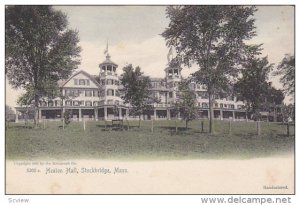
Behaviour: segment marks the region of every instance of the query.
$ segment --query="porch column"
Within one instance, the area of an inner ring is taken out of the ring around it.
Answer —
[[[220,120],[223,120],[223,111],[224,110],[220,109]]]
[[[170,120],[171,119],[170,114],[170,109],[167,109],[167,119]]]
[[[122,108],[120,106],[119,111],[119,119],[122,119]]]
[[[154,107],[154,118],[155,120],[157,116],[156,115],[156,109]]]
[[[107,120],[107,107],[105,105],[104,110],[104,120]]]
[[[79,110],[79,121],[82,121],[82,117],[81,108]]]
[[[95,121],[98,121],[98,109],[96,107],[94,110],[94,117]]]
[[[39,122],[42,122],[42,111],[39,107],[38,112],[39,118]]]
[[[232,111],[233,115],[233,121],[235,121],[235,111]]]
[[[18,115],[18,110],[16,110],[16,117],[15,122],[18,123],[19,122]]]

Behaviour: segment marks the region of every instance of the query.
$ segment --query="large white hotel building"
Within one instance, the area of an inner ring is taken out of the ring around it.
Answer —
[[[62,113],[69,109],[71,113],[72,120],[76,120],[81,121],[83,118],[91,120],[108,120],[117,118],[120,119],[134,119],[138,116],[129,116],[130,105],[123,102],[122,97],[122,86],[120,82],[120,78],[117,74],[118,65],[111,60],[108,53],[105,60],[99,64],[99,76],[91,75],[84,71],[80,71],[72,75],[69,79],[58,82],[64,98],[59,98],[44,100],[40,102],[39,111],[39,119],[58,120],[62,118]],[[151,78],[153,96],[160,99],[160,103],[153,103],[154,110],[142,116],[143,120],[152,119],[168,119],[175,118],[174,109],[174,103],[177,99],[178,82],[182,80],[181,72],[182,68],[178,66],[170,66],[165,68],[165,78]],[[217,98],[214,103],[214,119],[246,120],[247,116],[243,101],[237,101],[236,96],[228,96],[225,98]],[[195,91],[197,98],[197,105],[199,114],[199,118],[209,118],[208,110],[209,108],[208,95],[201,85],[191,82],[190,85],[191,89]],[[23,107],[16,107],[17,114],[16,120],[17,122],[26,118],[24,114],[27,108]],[[116,116],[115,109],[118,109],[118,116]]]

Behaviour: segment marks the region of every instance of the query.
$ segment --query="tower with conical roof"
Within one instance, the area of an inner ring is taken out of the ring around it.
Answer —
[[[182,68],[181,68],[179,63],[174,59],[172,59],[168,64],[168,65],[165,69],[165,75],[167,86],[169,90],[169,102],[175,102],[177,98],[176,95],[176,94],[178,90],[178,85],[182,78],[181,72]]]
[[[118,89],[120,84],[119,79],[119,78],[116,71],[117,71],[118,65],[112,61],[110,56],[108,52],[108,45],[107,48],[105,52],[106,54],[106,60],[99,64],[100,71],[99,76],[101,88],[101,93],[100,97],[105,107],[105,112],[106,112],[107,108],[111,108],[117,106],[118,108],[121,103],[122,105],[122,100]],[[104,115],[105,120],[108,116],[109,119],[109,114],[105,113]]]

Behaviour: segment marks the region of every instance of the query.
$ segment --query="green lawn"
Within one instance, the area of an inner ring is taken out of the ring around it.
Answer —
[[[232,122],[232,132],[229,136],[229,121],[215,121],[215,134],[211,135],[207,133],[208,129],[208,121],[204,121],[204,133],[201,132],[201,121],[194,121],[189,123],[189,129],[185,130],[185,122],[178,121],[179,128],[177,135],[175,132],[175,121],[171,120],[169,121],[154,121],[154,133],[151,132],[151,121],[143,121],[140,129],[137,127],[138,121],[130,121],[130,127],[129,131],[125,130],[106,129],[103,121],[88,121],[84,132],[82,122],[72,122],[63,130],[60,122],[46,122],[46,129],[40,128],[25,128],[23,123],[11,123],[6,131],[6,159],[13,159],[31,160],[44,159],[102,159],[135,160],[180,159],[213,159],[231,158],[238,159],[271,156],[294,152],[294,126],[290,128],[291,137],[286,137],[286,126],[279,123],[261,123],[261,136],[256,136],[256,123],[252,122]]]

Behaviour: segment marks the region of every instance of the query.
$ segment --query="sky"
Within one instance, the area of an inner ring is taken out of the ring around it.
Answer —
[[[165,6],[55,6],[54,8],[62,11],[67,14],[69,22],[69,28],[78,30],[82,50],[81,55],[81,64],[78,70],[83,70],[91,74],[98,75],[99,71],[98,65],[105,60],[104,52],[108,40],[109,53],[111,56],[111,60],[119,65],[118,74],[122,74],[122,68],[127,64],[133,64],[133,66],[140,66],[145,74],[154,77],[164,77],[164,70],[168,62],[167,59],[168,49],[165,44],[165,40],[160,35],[168,25],[169,21],[166,17],[165,10]],[[258,11],[255,14],[257,36],[247,43],[254,44],[259,44],[263,43],[263,56],[268,56],[269,62],[276,65],[281,61],[285,54],[294,54],[294,7],[290,6],[257,6]],[[16,106],[16,99],[22,93],[21,89],[14,91],[6,81],[6,104],[13,107]],[[191,68],[184,68],[182,71],[183,76],[186,77],[198,69],[195,67]],[[271,77],[270,80],[276,88],[282,88],[277,77]],[[284,102],[288,103],[290,99],[286,98]]]

